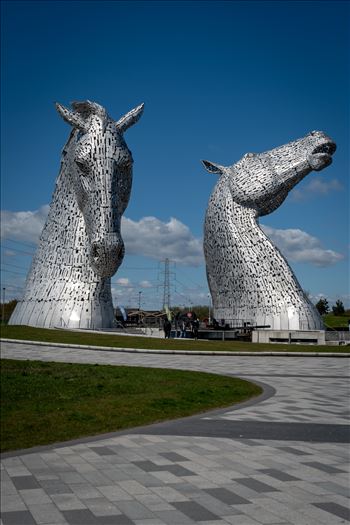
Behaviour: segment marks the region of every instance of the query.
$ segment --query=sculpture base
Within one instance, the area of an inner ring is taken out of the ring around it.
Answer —
[[[18,303],[9,321],[9,325],[23,325],[44,328],[89,329],[94,330],[106,328],[111,328],[115,326],[115,320],[113,306],[110,302],[78,301],[22,301]]]
[[[324,330],[254,330],[252,333],[252,343],[275,343],[298,344],[334,345],[350,344],[350,332],[328,332]]]

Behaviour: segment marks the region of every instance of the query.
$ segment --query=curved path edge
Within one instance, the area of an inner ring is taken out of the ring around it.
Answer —
[[[266,400],[275,395],[276,391],[271,385],[254,380],[250,382],[260,386],[263,390],[261,394],[244,401],[218,408],[204,411],[188,416],[157,422],[135,427],[131,427],[106,433],[79,437],[75,439],[27,448],[14,450],[0,453],[0,459],[48,451],[53,449],[72,446],[93,441],[99,441],[125,435],[136,434],[150,434],[154,435],[171,433],[177,436],[179,428],[189,429],[193,430],[202,418],[215,418],[229,411],[238,410],[258,404]],[[227,377],[234,377],[240,379],[239,375],[235,376],[227,373]],[[247,379],[242,377],[243,381],[248,381]],[[198,436],[202,435],[200,430]],[[224,374],[215,374],[219,376]]]

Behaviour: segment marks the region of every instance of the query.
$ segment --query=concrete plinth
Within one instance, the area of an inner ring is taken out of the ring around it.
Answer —
[[[252,342],[259,343],[296,343],[311,344],[326,345],[325,333],[327,333],[323,330],[303,331],[299,330],[297,331],[281,330],[256,330],[252,332]]]
[[[302,344],[333,345],[350,344],[350,332],[335,332],[337,331],[328,332],[324,330],[308,330],[310,331],[297,330],[293,331],[289,330],[254,330],[252,333],[252,342],[259,343],[273,343]]]

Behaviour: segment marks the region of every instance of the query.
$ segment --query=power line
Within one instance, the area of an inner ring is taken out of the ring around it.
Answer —
[[[11,283],[5,283],[7,282],[3,283],[2,284],[2,285],[7,287],[10,288],[22,289],[21,290],[24,288],[21,286],[17,286]]]
[[[187,285],[186,285],[180,281],[175,277],[175,281],[179,284],[186,290],[189,292],[196,292],[203,288],[204,287],[199,285],[194,288],[191,288]]]
[[[11,263],[8,263],[2,262],[1,265],[6,266],[15,267],[13,268],[25,269],[26,271],[27,267],[23,266],[19,266]]]
[[[23,287],[14,286],[14,285],[7,283],[2,283],[2,286],[7,288],[5,289],[8,290],[17,290],[21,292],[23,292]]]
[[[35,255],[34,254],[34,252],[27,252],[23,250],[21,250],[17,248],[1,245],[2,249],[6,249],[20,253],[31,256]]]
[[[158,270],[158,268],[156,267],[124,267],[123,265],[122,270]]]
[[[182,273],[180,274],[184,275],[185,279],[189,281],[195,285],[200,288],[204,288],[206,287],[202,285],[192,279],[192,278],[185,274],[185,273],[182,268],[181,271],[178,267],[177,269],[177,273]]]
[[[24,241],[20,241],[6,237],[1,238],[4,240],[18,244],[22,244],[26,246],[36,248],[37,245],[34,243],[29,243]]]
[[[27,272],[20,272],[12,271],[4,269],[1,269],[1,272],[3,272],[19,275],[27,275]]]

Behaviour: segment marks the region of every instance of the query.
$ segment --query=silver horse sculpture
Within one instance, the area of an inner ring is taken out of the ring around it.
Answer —
[[[317,311],[303,291],[286,260],[258,225],[258,218],[271,213],[281,205],[292,188],[313,170],[318,171],[329,165],[336,148],[335,144],[324,132],[314,131],[305,137],[272,150],[258,154],[249,153],[236,163],[227,167],[221,166],[208,161],[202,161],[208,171],[219,175],[219,179],[210,198],[206,214],[204,233],[204,249],[208,281],[213,303],[213,316],[218,320],[225,319],[225,322],[233,326],[247,322],[252,325],[269,326],[273,329],[282,330],[315,330],[323,328],[323,323]]]
[[[71,134],[63,150],[60,169],[47,220],[40,238],[40,242],[27,278],[24,297],[17,305],[9,324],[44,327],[87,328],[95,329],[113,326],[114,318],[110,279],[118,269],[124,257],[124,245],[121,235],[121,218],[127,206],[131,192],[133,159],[122,134],[139,119],[143,111],[143,104],[135,108],[116,122],[109,117],[105,109],[97,103],[85,101],[72,103],[73,112],[57,103],[56,108],[65,121],[72,126]]]

